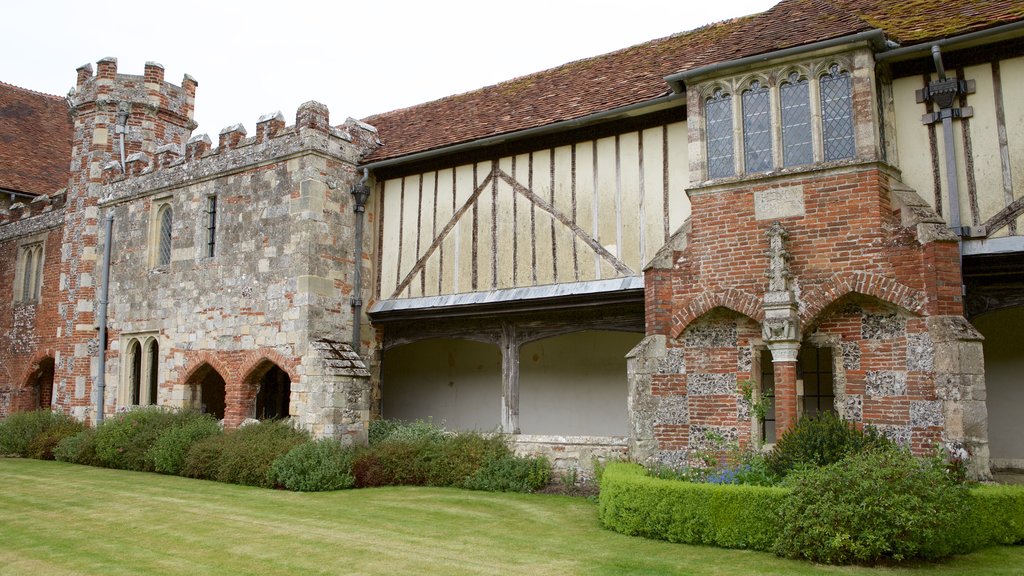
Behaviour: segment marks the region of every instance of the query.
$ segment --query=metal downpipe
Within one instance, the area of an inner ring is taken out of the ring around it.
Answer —
[[[351,191],[354,201],[355,234],[353,284],[351,303],[353,311],[353,324],[351,346],[355,354],[361,354],[361,318],[363,301],[361,297],[362,281],[363,235],[365,204],[370,194],[370,190],[366,183],[369,177],[369,168],[363,168],[363,177],[357,185]]]
[[[102,424],[104,417],[105,391],[105,367],[107,331],[107,313],[109,280],[111,260],[112,231],[113,215],[109,211],[104,218],[104,226],[105,236],[100,293],[98,303],[98,344],[97,349],[98,371],[96,382],[97,390],[97,415],[95,420],[97,425]]]

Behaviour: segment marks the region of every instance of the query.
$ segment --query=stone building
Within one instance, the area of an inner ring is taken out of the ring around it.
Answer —
[[[752,445],[770,444],[801,415],[831,411],[925,453],[941,444],[983,478],[991,466],[1024,468],[1024,383],[1024,238],[1024,110],[1012,89],[1024,85],[1024,8],[1010,0],[922,5],[915,2],[784,0],[774,8],[411,108],[333,125],[324,106],[307,102],[289,127],[280,113],[262,117],[252,138],[239,125],[221,130],[216,147],[191,121],[197,82],[186,75],[179,87],[164,80],[161,66],[149,63],[140,77],[119,73],[113,58],[79,68],[76,88],[66,101],[0,84],[0,120],[33,111],[53,126],[45,140],[73,142],[70,151],[5,143],[0,187],[16,192],[0,223],[0,333],[0,413],[49,405],[91,420],[136,405],[191,406],[214,413],[232,427],[246,418],[288,417],[316,434],[361,441],[371,417],[432,418],[455,428],[504,431],[525,451],[548,453],[562,467],[623,454],[678,465],[717,437]],[[71,173],[41,162],[65,154]]]

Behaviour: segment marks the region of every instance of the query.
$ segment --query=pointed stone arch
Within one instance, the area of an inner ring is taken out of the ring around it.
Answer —
[[[230,425],[240,424],[244,419],[250,417],[260,419],[283,418],[291,416],[291,389],[298,380],[294,360],[283,356],[274,350],[259,350],[247,354],[241,365],[247,366],[242,372],[243,376],[229,394],[229,408],[226,420]]]
[[[54,354],[48,350],[37,353],[30,364],[22,383],[19,395],[19,408],[23,410],[51,409],[54,390],[54,379],[56,367]]]
[[[185,392],[183,402],[185,407],[194,408],[202,412],[211,414],[218,419],[225,419],[227,402],[227,384],[228,380],[220,370],[208,361],[203,360],[187,372],[188,377],[183,380]]]

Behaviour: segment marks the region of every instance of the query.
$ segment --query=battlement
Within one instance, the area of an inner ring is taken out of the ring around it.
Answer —
[[[188,130],[196,128],[193,118],[197,81],[186,73],[180,86],[165,81],[163,65],[155,62],[146,62],[143,75],[117,74],[117,58],[108,57],[98,61],[95,76],[91,64],[85,64],[77,69],[77,80],[72,99],[76,110],[98,105],[128,103],[172,116],[181,125],[189,125]]]
[[[351,117],[339,126],[331,126],[328,107],[311,100],[299,106],[293,125],[287,127],[283,114],[279,111],[261,116],[257,122],[255,135],[249,137],[242,123],[229,126],[220,131],[216,148],[208,134],[196,134],[183,145],[167,144],[160,146],[151,154],[140,151],[127,155],[123,171],[119,161],[110,161],[102,166],[102,183],[110,186],[104,202],[126,197],[142,191],[173,186],[183,182],[199,179],[261,163],[277,161],[303,151],[314,151],[336,157],[354,165],[364,156],[380,145],[376,129]]]
[[[0,240],[34,233],[45,229],[52,228],[62,223],[66,195],[63,191],[52,196],[40,195],[27,202],[18,202],[12,205],[7,209],[0,209]]]

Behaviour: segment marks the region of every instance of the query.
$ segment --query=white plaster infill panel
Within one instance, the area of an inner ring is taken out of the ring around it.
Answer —
[[[801,216],[805,215],[803,186],[789,186],[791,187],[775,188],[754,192],[755,219],[760,220],[767,220]]]

